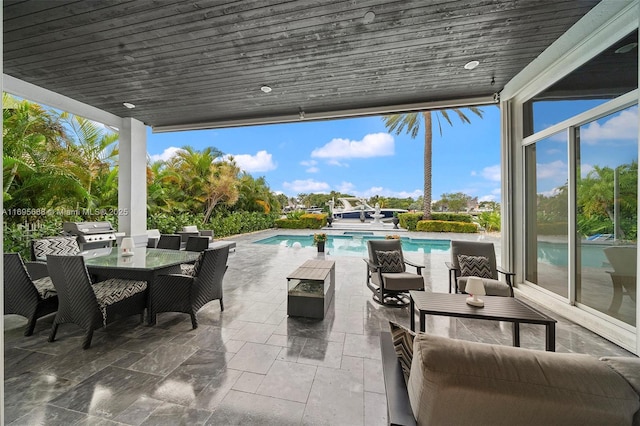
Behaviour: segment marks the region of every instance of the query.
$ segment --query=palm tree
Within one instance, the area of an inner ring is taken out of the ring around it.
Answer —
[[[96,196],[103,188],[95,188],[96,184],[106,176],[111,175],[110,183],[114,182],[113,178],[117,176],[117,172],[113,174],[114,167],[118,157],[118,149],[117,142],[119,138],[119,134],[105,132],[100,125],[90,120],[63,112],[60,117],[68,126],[70,138],[68,149],[69,161],[66,166],[80,182],[88,194],[86,208],[100,206],[104,207],[107,200],[103,200]]]
[[[431,220],[432,182],[432,111],[417,112],[387,115],[382,117],[385,125],[390,132],[395,132],[397,136],[403,132],[409,133],[412,138],[416,138],[421,129],[421,124],[424,124],[424,186],[423,209],[423,219],[427,220]],[[459,109],[453,109],[463,123],[470,123],[470,119]],[[452,126],[453,124],[450,118],[447,110],[439,110],[440,115]],[[476,107],[469,107],[468,109],[481,118],[483,117],[483,111]],[[440,134],[442,137],[442,127],[438,115],[436,115]]]

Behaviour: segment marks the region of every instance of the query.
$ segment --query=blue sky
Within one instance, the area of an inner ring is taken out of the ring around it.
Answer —
[[[423,194],[423,133],[413,140],[406,134],[389,134],[380,116],[348,119],[245,127],[237,128],[154,134],[148,130],[147,150],[152,160],[169,158],[178,149],[187,145],[200,149],[211,146],[233,156],[241,168],[256,177],[264,176],[271,189],[291,197],[303,193],[327,193],[334,190],[359,196],[417,197]],[[483,200],[500,201],[500,140],[499,109],[494,105],[482,107],[484,118],[467,111],[472,124],[463,124],[454,113],[450,114],[453,127],[441,118],[443,135],[439,134],[434,116],[433,169],[433,199],[437,201],[443,193],[462,192]]]

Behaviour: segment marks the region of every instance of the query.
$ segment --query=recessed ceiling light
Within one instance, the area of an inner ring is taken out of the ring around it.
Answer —
[[[269,93],[273,90],[272,89],[270,86],[264,85],[259,89],[263,92],[265,93]]]
[[[135,108],[135,105],[131,103],[127,102],[123,102],[123,106],[124,106],[129,109],[131,109]]]
[[[374,12],[373,11],[370,11],[366,12],[363,18],[363,22],[364,24],[368,24],[373,22],[376,16]]]
[[[638,46],[638,43],[634,42],[632,42],[620,47],[621,48],[616,49],[615,52],[617,54],[621,54],[626,53],[632,50]]]
[[[475,60],[469,62],[464,65],[464,68],[468,70],[472,70],[476,68],[480,63],[479,61]]]

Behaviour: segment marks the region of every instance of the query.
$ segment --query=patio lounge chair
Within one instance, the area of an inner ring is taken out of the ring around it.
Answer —
[[[223,280],[227,265],[229,246],[222,246],[218,248],[204,250],[195,264],[193,275],[175,274],[158,276],[151,289],[153,301],[151,319],[155,322],[156,314],[164,312],[182,312],[190,315],[193,329],[198,328],[196,313],[207,303],[214,300],[219,300],[221,311],[224,311],[223,296]]]
[[[142,322],[147,299],[147,281],[136,281],[113,278],[93,284],[89,275],[84,260],[83,256],[63,256],[49,255],[47,259],[47,265],[59,299],[59,308],[53,323],[48,342],[54,342],[59,324],[68,323],[73,323],[85,330],[85,337],[83,343],[83,350],[90,347],[94,330],[106,326],[118,316],[127,316],[139,314]]]
[[[28,321],[24,336],[32,336],[37,319],[56,311],[58,307],[58,296],[50,278],[46,276],[31,275],[28,270],[19,253],[4,253],[4,314],[16,314],[26,317]],[[42,269],[36,269],[36,273],[42,271]]]
[[[367,264],[367,285],[373,293],[374,301],[386,305],[401,307],[409,303],[410,299],[407,293],[411,290],[424,290],[424,278],[421,273],[423,266],[409,261],[404,258],[400,239],[390,239],[388,240],[371,240],[367,241],[369,258],[364,260]],[[406,272],[406,265],[417,268],[417,273]]]
[[[459,241],[451,240],[451,262],[444,262],[449,270],[449,293],[454,287],[456,293],[460,292],[464,294],[466,286],[466,281],[468,276],[477,276],[483,279],[486,295],[514,297],[512,281],[512,277],[516,274],[505,271],[497,267],[494,243],[470,241]],[[504,274],[506,278],[506,282],[498,280],[498,273]]]

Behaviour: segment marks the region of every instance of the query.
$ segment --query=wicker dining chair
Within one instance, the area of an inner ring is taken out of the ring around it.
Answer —
[[[28,321],[24,336],[31,336],[34,331],[37,319],[57,311],[58,307],[58,296],[49,276],[40,276],[34,275],[34,271],[26,269],[29,263],[25,264],[19,253],[4,253],[4,314],[16,314],[26,317]]]
[[[90,347],[94,329],[105,327],[117,317],[121,317],[139,314],[142,322],[147,302],[147,281],[136,281],[113,278],[93,284],[82,256],[66,256],[48,255],[47,260],[47,266],[52,280],[58,294],[59,305],[49,338],[49,342],[54,342],[59,324],[68,323],[73,323],[85,330],[85,337],[83,343],[83,350]]]
[[[163,249],[180,250],[181,246],[181,238],[179,235],[167,234],[162,234],[160,237],[156,246],[159,249]]]
[[[187,241],[185,249],[187,251],[197,252],[201,252],[205,250],[209,247],[209,237],[198,237],[190,236]],[[186,263],[180,265],[181,273],[187,275],[194,275],[195,262],[193,263]]]
[[[164,312],[180,312],[190,314],[193,329],[198,327],[196,314],[204,305],[213,300],[219,300],[221,311],[224,311],[223,296],[223,279],[226,271],[229,251],[229,246],[225,245],[217,248],[204,250],[195,264],[193,275],[175,274],[158,276],[154,281],[150,296],[153,301],[150,314],[153,321],[157,314]]]

